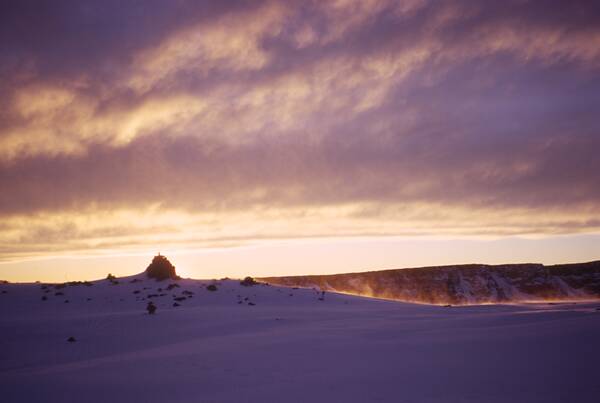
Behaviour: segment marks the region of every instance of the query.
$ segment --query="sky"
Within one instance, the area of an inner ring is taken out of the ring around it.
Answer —
[[[342,272],[468,262],[495,263],[524,261],[554,263],[600,259],[600,157],[600,3],[592,1],[349,1],[9,1],[0,3],[0,228],[0,277],[13,281],[102,278],[109,271],[123,275],[142,271],[155,253],[162,252],[190,277],[202,278]]]

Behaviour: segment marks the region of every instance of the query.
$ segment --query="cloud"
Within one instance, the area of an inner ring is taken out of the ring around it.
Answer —
[[[429,234],[545,234],[598,231],[598,225],[600,125],[595,108],[600,101],[600,31],[594,2],[574,2],[568,8],[562,2],[491,2],[367,1],[181,3],[177,6],[150,2],[146,6],[66,2],[54,8],[3,7],[0,36],[7,49],[0,54],[0,89],[5,95],[0,104],[0,216],[8,228],[0,245],[4,254],[22,256],[53,251],[90,250],[171,240],[182,245],[238,244],[256,239],[289,237]],[[122,225],[148,219],[147,211],[158,217],[155,226]],[[213,226],[193,223],[209,215]],[[243,222],[248,231],[239,231],[233,218]],[[149,240],[148,232],[156,231],[158,239]],[[17,21],[29,23],[26,32]]]

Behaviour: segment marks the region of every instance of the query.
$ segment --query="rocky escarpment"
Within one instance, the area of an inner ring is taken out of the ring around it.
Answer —
[[[279,285],[303,287],[317,287],[321,289],[359,295],[421,303],[462,305],[470,304],[520,302],[531,301],[559,301],[593,299],[600,299],[600,261],[593,262],[547,266],[540,264],[483,265],[477,264],[415,268],[328,275],[318,275],[262,278],[260,280]]]

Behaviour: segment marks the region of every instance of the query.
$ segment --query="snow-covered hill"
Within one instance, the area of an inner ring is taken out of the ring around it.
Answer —
[[[62,285],[26,284],[0,284],[0,401],[9,403],[50,402],[363,402],[596,402],[600,392],[597,368],[600,357],[600,303],[503,305],[499,306],[445,307],[402,303],[331,293],[263,285],[243,286],[237,281],[167,280],[160,282],[142,276]],[[146,314],[148,299],[158,307],[155,315]],[[206,288],[214,283],[216,292]]]
[[[274,284],[307,287],[317,287],[321,289],[358,295],[412,302],[443,305],[448,304],[455,305],[518,302],[536,302],[591,300],[600,299],[600,260],[595,262],[546,266],[538,264],[486,265],[465,265],[430,267],[329,275],[274,277],[261,279]]]

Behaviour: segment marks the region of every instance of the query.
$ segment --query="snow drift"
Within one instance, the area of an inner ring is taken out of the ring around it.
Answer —
[[[597,365],[600,360],[600,302],[451,307],[411,304],[318,291],[307,288],[280,287],[235,280],[207,281],[186,279],[157,281],[144,273],[131,277],[59,284],[0,284],[0,398],[4,403],[56,402],[64,403],[199,402],[234,403],[276,402],[297,403],[346,402],[423,403],[526,403],[597,402],[600,394]],[[145,311],[149,300],[158,308],[152,316]]]

